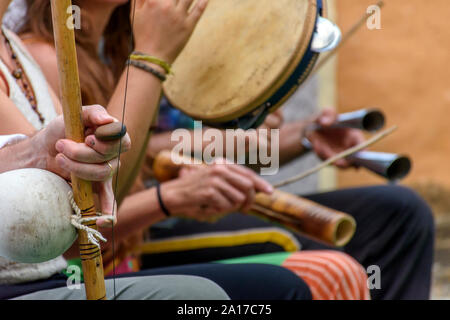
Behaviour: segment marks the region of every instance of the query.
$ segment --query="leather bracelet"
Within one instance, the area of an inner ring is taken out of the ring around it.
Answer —
[[[160,184],[157,184],[156,188],[157,192],[157,196],[160,207],[163,212],[167,217],[171,217],[171,213],[170,212],[165,205],[162,199],[161,192]]]
[[[167,77],[162,73],[158,71],[144,63],[138,61],[132,60],[128,60],[127,63],[127,65],[131,65],[149,73],[156,77],[162,82],[166,81]]]

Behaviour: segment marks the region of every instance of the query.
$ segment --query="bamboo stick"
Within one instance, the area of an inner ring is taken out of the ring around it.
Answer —
[[[81,116],[81,97],[77,58],[76,51],[74,30],[68,27],[67,22],[70,17],[72,4],[71,0],[51,0],[52,13],[54,33],[57,56],[61,99],[64,115],[64,120],[66,131],[66,137],[76,142],[84,142],[84,128]],[[78,238],[86,291],[86,296],[88,300],[99,300],[106,299],[106,293],[104,279],[102,258],[100,249],[96,246],[89,243],[86,232],[80,230]],[[79,179],[72,174],[72,183],[74,198],[84,217],[96,217],[96,211],[92,191],[92,183]],[[95,221],[84,225],[97,229]]]
[[[303,198],[276,189],[273,194],[269,195],[264,193],[256,193],[254,201],[249,211],[244,213],[258,216],[273,223],[280,224],[287,228],[300,233],[329,245],[341,247],[347,244],[353,236],[356,228],[356,221],[349,215],[323,206]],[[185,166],[207,166],[207,164],[192,164],[193,159],[172,153],[171,151],[161,151],[155,158],[153,164],[153,172],[156,179],[161,182],[172,180],[177,178],[181,169]]]

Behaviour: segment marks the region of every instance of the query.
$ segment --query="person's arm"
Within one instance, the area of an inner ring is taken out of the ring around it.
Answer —
[[[113,96],[108,105],[108,111],[120,119],[124,110],[125,93],[127,98],[125,118],[134,147],[132,151],[122,158],[123,164],[119,178],[118,197],[119,201],[124,198],[133,184],[143,162],[149,137],[149,132],[159,106],[159,102],[162,91],[162,84],[156,77],[134,67],[130,67],[128,75],[128,85],[125,71],[120,80]],[[190,9],[193,1],[189,0],[174,2],[170,0],[161,1],[151,0],[137,1],[134,16],[134,25],[135,51],[142,52],[162,59],[170,64],[172,64],[187,42],[201,16],[206,8],[207,0],[200,0]],[[165,72],[162,68],[154,64],[149,64],[161,72]]]
[[[157,111],[162,88],[161,83],[158,79],[142,70],[130,67],[129,72],[127,96],[127,100],[125,108],[124,122],[126,123],[128,131],[133,141],[133,148],[128,154],[121,157],[122,165],[120,171],[118,185],[118,196],[119,202],[125,197],[135,180],[143,161],[143,148],[148,142],[150,129],[154,116]],[[126,82],[126,74],[124,73],[107,107],[109,112],[113,115],[121,119],[124,105]]]
[[[6,93],[0,90],[0,117],[1,121],[0,130],[0,135],[15,134],[20,134],[31,135],[36,132],[34,128],[27,120],[6,94]]]
[[[126,238],[132,234],[146,229],[152,225],[157,223],[167,218],[161,209],[158,202],[156,192],[156,188],[151,188],[125,197],[119,209],[118,214],[120,218],[119,223],[114,228],[114,237],[115,241]],[[108,239],[112,239],[112,231],[108,228],[103,228],[99,231]],[[109,248],[110,243],[103,244],[103,248]]]
[[[122,119],[124,111],[124,120],[133,143],[133,149],[121,158],[122,164],[120,171],[118,187],[118,198],[119,202],[127,193],[134,181],[145,155],[145,148],[148,142],[149,132],[155,114],[159,106],[159,100],[162,90],[162,84],[155,76],[134,67],[129,67],[129,73],[125,70],[116,87],[107,107],[109,113],[118,119]],[[134,30],[135,50],[160,58],[169,63],[174,61],[188,40],[203,12],[206,7],[207,0],[199,0],[190,11],[189,8],[193,1],[189,0],[180,1],[176,3],[172,0],[141,0],[136,2],[134,17]],[[55,52],[44,55],[42,49],[48,50],[48,44],[42,43],[34,43],[29,49],[44,71],[55,89],[57,81],[52,79],[52,75],[56,74],[57,68]],[[159,65],[149,64],[154,68],[164,73],[163,69]],[[126,104],[124,104],[126,94]]]
[[[327,108],[322,111],[320,115],[314,118],[313,122],[322,128],[318,130],[306,130],[303,136],[309,140],[316,155],[323,160],[328,159],[340,153],[365,141],[365,136],[361,130],[349,128],[335,128],[333,126],[337,120],[338,115],[335,109]],[[348,168],[353,166],[352,161],[345,159],[340,159],[333,164],[340,168]]]
[[[305,129],[310,122],[305,120],[298,121],[287,123],[282,126],[280,130],[279,150],[280,160],[280,164],[284,164],[289,162],[303,155],[306,151],[301,142],[304,135]]]
[[[114,206],[114,196],[112,190],[111,177],[117,169],[118,161],[114,161],[118,157],[119,144],[124,152],[128,151],[132,145],[128,134],[120,140],[106,142],[100,141],[92,134],[98,127],[112,123],[115,119],[109,115],[103,107],[96,105],[83,107],[82,114],[82,119],[88,134],[84,142],[80,144],[65,138],[64,122],[62,115],[55,119],[45,128],[28,139],[6,147],[0,150],[0,172],[26,168],[36,168],[50,171],[69,181],[71,172],[82,179],[94,182],[94,189],[100,198],[102,213],[111,214]],[[100,225],[106,221],[99,220]]]
[[[303,138],[308,138],[312,144],[313,150],[321,159],[325,160],[344,150],[363,142],[365,138],[363,134],[360,130],[345,128],[333,128],[332,126],[337,118],[337,114],[335,110],[331,109],[325,109],[319,114],[308,119],[285,123],[281,125],[280,120],[270,115],[262,128],[280,129],[278,145],[281,165],[289,162],[301,156],[309,150],[304,148],[302,141]],[[157,155],[160,151],[172,149],[178,142],[171,141],[172,132],[167,132],[153,136],[147,148],[147,163],[152,164],[151,159]],[[348,160],[343,159],[336,162],[337,167],[346,168],[352,165]],[[314,123],[320,125],[323,129],[312,131],[307,130],[309,126]],[[269,140],[265,147],[278,141]],[[204,142],[203,141],[202,150],[211,142]],[[191,145],[193,146],[194,136],[191,131]],[[225,134],[223,134],[223,141],[225,141]],[[224,155],[226,151],[224,143]],[[257,168],[256,165],[251,167]]]
[[[42,150],[35,150],[35,147],[33,145],[33,138],[27,138],[25,135],[23,141],[22,141],[5,145],[1,142],[0,149],[0,174],[8,171],[15,170],[23,168],[35,168],[46,169],[42,167],[42,161],[40,161]]]
[[[177,179],[163,183],[160,188],[163,204],[173,217],[183,217],[203,221],[208,221],[239,210],[246,212],[252,203],[256,192],[272,193],[273,189],[270,184],[265,181],[248,168],[233,164],[217,164],[209,166],[197,166],[183,169]],[[144,230],[156,223],[167,218],[160,206],[157,195],[156,188],[151,188],[126,197],[119,209],[120,222],[114,229],[115,239],[120,239],[136,232]],[[107,237],[111,235],[111,231],[106,229],[101,231]]]
[[[118,199],[122,199],[125,192],[130,188],[136,176],[142,158],[141,151],[142,145],[148,141],[148,134],[150,126],[157,108],[162,89],[161,82],[153,76],[141,70],[130,67],[127,80],[127,73],[125,70],[122,76],[107,107],[109,113],[118,119],[122,119],[123,116],[129,134],[133,140],[133,148],[128,154],[121,157],[122,166],[120,170]],[[49,83],[55,91],[59,90],[59,84],[58,79],[53,75],[57,74],[57,67],[56,52],[53,45],[43,42],[33,42],[27,45],[28,49],[39,64],[45,75]],[[125,94],[127,95],[127,100],[124,106]],[[160,68],[159,71],[164,72]]]
[[[262,146],[270,150],[272,141],[271,140],[270,130],[274,129],[278,129],[282,126],[283,120],[282,110],[279,109],[273,113],[268,115],[264,122],[256,131],[248,132],[241,130],[235,130],[233,135],[234,143],[228,143],[226,131],[212,128],[207,128],[203,129],[202,136],[208,130],[215,130],[216,133],[221,136],[220,140],[223,141],[222,155],[227,156],[227,145],[234,145],[234,155],[238,154],[237,149],[238,145],[235,140],[245,141],[245,153],[253,152],[257,153],[257,149],[253,150],[251,146]],[[171,150],[181,142],[176,139],[172,139],[174,131],[169,131],[152,135],[152,136],[147,146],[147,163],[151,163],[153,158],[160,152],[166,150]],[[194,131],[190,130],[188,131],[190,142],[192,148],[191,152],[204,151],[207,146],[212,142],[202,139],[201,150],[194,150],[196,145]],[[262,136],[259,130],[267,130],[268,132],[266,139],[261,140]]]

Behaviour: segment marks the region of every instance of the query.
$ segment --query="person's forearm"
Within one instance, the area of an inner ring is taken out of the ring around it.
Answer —
[[[280,130],[279,152],[280,158],[280,164],[284,164],[302,155],[306,151],[301,142],[302,142],[305,126],[309,123],[306,121],[297,121],[295,122],[287,123],[282,126]]]
[[[33,137],[25,139],[25,140],[9,146],[0,149],[0,173],[8,171],[29,168],[33,168],[46,169],[46,160],[47,160],[45,152],[38,146],[42,146],[42,142],[40,142],[41,136],[39,135],[34,135]]]
[[[173,131],[169,131],[152,135],[147,148],[147,155],[152,158],[162,151],[167,150],[171,150],[181,142],[177,140],[172,140],[172,135]],[[194,133],[193,129],[188,131],[190,140],[188,144],[189,146],[190,144],[192,153],[199,152],[205,149],[211,142],[203,140],[203,132],[201,139],[202,139],[199,150],[196,150],[197,144],[195,140]],[[224,147],[222,151],[225,156],[226,152],[225,148],[226,144],[226,137],[225,132],[221,130],[220,132],[222,136],[224,143]]]
[[[125,238],[137,232],[139,232],[148,228],[152,225],[165,219],[166,217],[160,208],[157,198],[156,188],[152,188],[126,197],[119,209],[118,214],[118,222],[114,229],[114,235],[115,239],[120,239]],[[112,238],[112,231],[106,228],[101,230],[103,235],[108,239]]]
[[[240,154],[237,149],[241,145],[236,141],[240,141],[245,147],[245,153],[248,153],[250,146],[256,146],[258,143],[258,134],[246,135],[246,131],[235,132],[232,136],[228,136],[225,130],[211,129],[206,128],[202,131],[201,136],[197,137],[193,130],[188,130],[189,137],[190,141],[186,144],[192,147],[189,151],[193,154],[198,152],[202,152],[213,143],[218,147],[218,145],[214,135],[213,141],[204,139],[205,130],[215,130],[218,137],[218,141],[222,141],[222,148],[221,152],[224,157],[227,156],[227,152],[235,155]],[[160,152],[166,150],[171,150],[176,146],[182,142],[176,139],[172,140],[172,135],[173,131],[168,132],[159,133],[152,136],[148,144],[147,151],[147,157],[153,158]],[[227,146],[232,145],[235,149],[227,151]],[[235,141],[227,141],[228,137]],[[196,140],[201,139],[200,143]]]
[[[170,150],[174,148],[179,142],[171,140],[172,131],[168,131],[170,132],[166,132],[155,134],[154,133],[149,141],[147,148],[147,154],[150,158],[154,158],[159,152],[166,150]]]
[[[280,164],[286,163],[302,155],[306,151],[302,145],[301,142],[304,132],[304,128],[310,122],[304,121],[297,121],[295,122],[287,123],[282,126],[280,130],[279,143]],[[153,158],[161,151],[166,150],[170,150],[176,146],[180,141],[172,141],[171,138],[172,132],[165,132],[152,136],[148,145],[147,152],[148,157]],[[194,135],[193,131],[189,131],[191,140],[190,144],[192,147],[192,152],[194,152]],[[226,155],[226,136],[223,130],[222,132],[223,136],[223,140],[224,144],[223,155]],[[212,142],[202,140],[202,150]],[[246,146],[246,150],[249,148],[247,140]],[[270,142],[274,144],[274,141]]]
[[[134,67],[130,67],[127,86],[126,79],[126,71],[122,76],[113,96],[108,105],[108,112],[113,116],[120,120],[122,119],[122,113],[125,112],[124,119],[127,129],[132,141],[132,147],[130,151],[121,156],[121,164],[118,184],[117,197],[119,201],[125,197],[132,185],[136,177],[145,154],[145,150],[148,140],[148,135],[153,119],[158,108],[162,88],[161,83],[157,78],[150,74]],[[126,105],[124,105],[125,97],[126,93]]]

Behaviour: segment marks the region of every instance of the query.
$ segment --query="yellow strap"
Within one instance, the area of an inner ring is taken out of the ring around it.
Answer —
[[[262,229],[251,229],[229,232],[218,232],[202,234],[198,234],[189,236],[175,237],[168,240],[162,240],[152,241],[144,244],[136,251],[142,254],[151,254],[201,249],[205,248],[228,247],[269,242],[274,243],[282,247],[286,251],[291,252],[300,250],[300,245],[296,238],[290,233],[282,229],[274,228],[264,228]]]
[[[130,60],[146,61],[160,66],[165,70],[167,74],[172,74],[171,68],[170,64],[156,57],[139,53],[134,53],[130,55]]]

